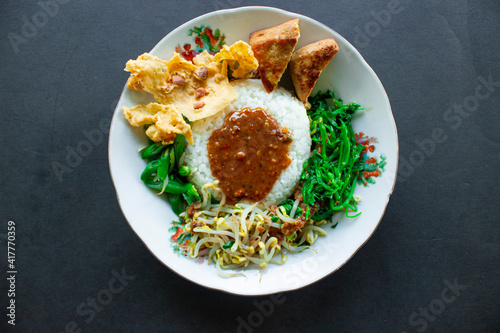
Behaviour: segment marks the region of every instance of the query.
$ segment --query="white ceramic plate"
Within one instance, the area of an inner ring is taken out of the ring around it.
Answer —
[[[345,264],[370,237],[377,227],[384,213],[395,184],[398,160],[398,136],[388,97],[378,77],[353,46],[332,29],[308,17],[278,9],[266,7],[245,7],[209,13],[185,23],[167,35],[152,49],[151,53],[165,59],[172,58],[175,46],[179,44],[192,43],[193,38],[188,36],[188,30],[201,25],[217,28],[225,34],[228,46],[240,39],[248,42],[249,34],[254,31],[280,24],[292,18],[299,18],[301,35],[296,49],[312,42],[327,38],[334,38],[339,45],[340,51],[332,60],[318,80],[315,90],[331,89],[346,102],[355,101],[367,109],[360,112],[353,122],[355,132],[361,131],[378,139],[375,155],[386,154],[387,160],[384,174],[376,179],[376,184],[366,187],[357,185],[355,194],[362,197],[358,207],[363,213],[355,219],[346,219],[341,213],[336,216],[341,221],[335,229],[325,226],[327,236],[318,238],[313,247],[316,251],[307,250],[295,255],[288,254],[288,261],[283,265],[268,265],[261,278],[259,269],[250,269],[245,271],[246,278],[241,276],[225,279],[218,276],[214,265],[209,265],[180,256],[173,251],[170,241],[172,234],[169,230],[172,221],[177,219],[165,198],[157,196],[143,184],[139,177],[146,164],[137,153],[138,149],[148,144],[143,129],[131,127],[122,115],[122,108],[154,100],[148,93],[128,90],[125,86],[113,116],[109,138],[109,164],[119,203],[128,223],[154,256],[172,270],[187,279],[205,287],[241,295],[262,295],[297,289],[317,281],[335,271]]]

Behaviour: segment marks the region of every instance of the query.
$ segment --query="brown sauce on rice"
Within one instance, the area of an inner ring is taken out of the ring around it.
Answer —
[[[261,108],[244,108],[244,109],[230,113],[221,127],[213,132],[208,141],[207,146],[208,154],[212,175],[219,180],[219,186],[225,195],[227,204],[234,204],[243,199],[254,202],[263,200],[271,190],[283,171],[290,165],[291,161],[288,153],[292,139],[288,129],[280,126],[274,118]]]

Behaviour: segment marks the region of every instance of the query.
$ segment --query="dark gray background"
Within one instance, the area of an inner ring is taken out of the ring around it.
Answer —
[[[272,312],[253,331],[284,332],[425,332],[500,332],[500,267],[499,204],[500,83],[480,90],[483,95],[490,91],[490,96],[480,101],[474,97],[482,78],[500,82],[500,4],[497,0],[475,1],[401,0],[401,12],[391,15],[389,24],[376,23],[375,14],[388,8],[390,1],[276,1],[271,3],[232,0],[200,1],[74,1],[59,5],[59,11],[14,49],[8,33],[21,36],[25,18],[29,20],[43,9],[36,1],[3,0],[0,6],[0,113],[1,276],[6,276],[7,248],[6,243],[7,221],[16,221],[17,235],[16,327],[7,326],[7,283],[2,277],[0,296],[1,331],[62,332],[72,320],[84,332],[142,332],[167,331],[236,332],[239,318],[258,320],[256,301],[268,305],[269,296],[248,298],[229,295],[194,285],[173,273],[154,258],[128,226],[118,206],[108,168],[106,135],[79,164],[58,179],[53,169],[53,162],[65,163],[66,147],[74,148],[85,139],[85,133],[108,121],[128,75],[123,70],[125,61],[151,49],[166,33],[188,20],[213,10],[248,5],[269,5],[304,14],[332,27],[356,46],[381,79],[390,98],[399,133],[400,169],[397,185],[382,222],[370,241],[338,272],[309,287],[282,295]],[[116,269],[136,277],[92,318],[76,314],[76,308],[106,288]],[[442,292],[449,301],[446,281],[465,286],[450,303],[442,303]],[[428,143],[439,128],[444,135],[439,142]],[[453,106],[466,104],[469,111],[455,113]],[[440,314],[426,316],[419,313],[430,307]],[[368,26],[371,36],[360,36]]]

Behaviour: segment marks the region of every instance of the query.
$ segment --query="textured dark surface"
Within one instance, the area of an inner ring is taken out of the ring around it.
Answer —
[[[66,147],[74,148],[86,138],[84,132],[105,128],[128,75],[123,70],[126,61],[153,47],[165,34],[184,22],[209,11],[245,5],[264,5],[256,1],[69,1],[34,32],[24,31],[28,37],[21,45],[9,41],[9,32],[22,36],[24,21],[43,10],[36,1],[2,0],[0,15],[0,137],[1,161],[0,244],[1,250],[0,331],[63,332],[66,328],[84,332],[145,332],[166,331],[237,332],[240,319],[259,327],[240,327],[240,332],[260,331],[273,332],[500,332],[500,272],[499,179],[497,169],[500,162],[500,67],[499,56],[500,6],[497,0],[473,1],[401,0],[400,11],[379,25],[373,15],[388,8],[392,1],[278,1],[267,4],[307,15],[335,29],[355,45],[381,79],[390,98],[399,133],[400,167],[398,182],[382,222],[370,241],[338,272],[309,287],[282,295],[269,313],[255,304],[269,304],[270,297],[244,298],[204,289],[177,276],[154,258],[128,226],[118,207],[107,164],[107,135],[80,161],[58,180],[51,163],[66,161]],[[17,236],[16,327],[7,324],[7,221],[16,222]],[[110,281],[121,269],[134,278],[97,313],[80,316],[75,310],[90,298],[103,297]],[[498,82],[478,92],[490,96],[479,101],[474,97],[483,77]],[[437,128],[444,142],[428,144]],[[455,282],[467,288],[451,292],[446,285]],[[470,102],[458,114],[452,108]],[[373,37],[360,35],[368,26]]]

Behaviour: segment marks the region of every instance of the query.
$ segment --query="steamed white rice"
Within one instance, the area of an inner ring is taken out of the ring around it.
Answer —
[[[194,172],[189,176],[189,180],[199,189],[205,185],[216,181],[211,173],[207,150],[207,141],[214,130],[220,128],[223,124],[227,114],[233,111],[248,107],[253,109],[259,107],[265,110],[274,117],[280,125],[289,129],[293,140],[290,146],[289,156],[293,162],[285,169],[264,201],[265,205],[278,204],[290,196],[298,182],[302,171],[303,164],[309,156],[311,143],[308,119],[304,105],[283,88],[278,88],[268,95],[260,80],[237,80],[233,84],[239,94],[237,100],[228,107],[215,115],[195,122],[192,125],[194,144],[188,146],[183,160]]]

